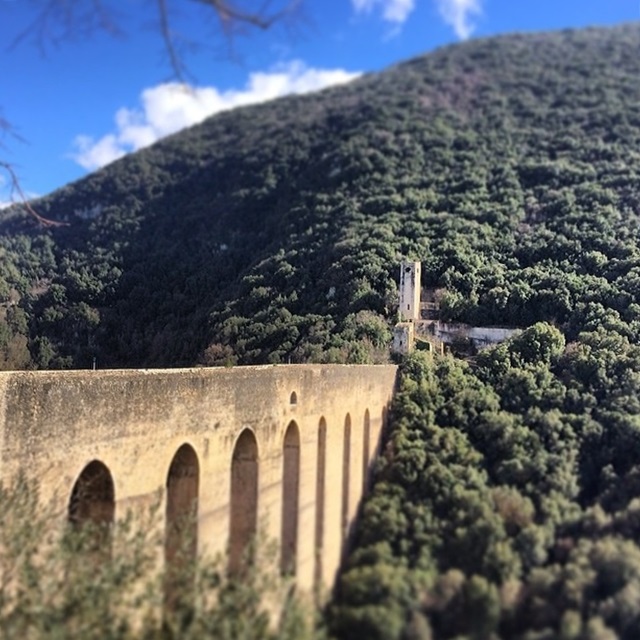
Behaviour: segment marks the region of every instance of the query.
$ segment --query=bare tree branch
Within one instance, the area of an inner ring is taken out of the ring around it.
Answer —
[[[120,25],[125,19],[115,11],[109,0],[31,0],[37,14],[33,21],[15,37],[9,48],[15,47],[30,39],[45,55],[48,45],[58,46],[67,41],[90,38],[97,31],[105,32],[114,37],[121,37],[125,34]],[[246,0],[256,6],[255,10],[245,9],[242,0],[145,0],[151,11],[157,15],[159,32],[169,59],[169,65],[176,79],[184,81],[188,71],[186,63],[178,50],[178,37],[172,30],[169,7],[176,3],[204,6],[217,21],[222,32],[229,38],[244,26],[254,29],[265,30],[295,11],[303,0]],[[30,205],[22,189],[18,178],[11,163],[0,160],[0,169],[8,174],[11,193],[18,193],[23,208],[43,226],[67,226],[68,224],[47,219],[39,215]],[[0,113],[0,149],[4,148],[2,137],[9,135],[19,138],[12,126]],[[273,9],[274,2],[278,8]]]
[[[10,137],[16,140],[20,141],[24,141],[22,137],[16,130],[10,121],[3,116],[1,108],[0,109],[0,149],[5,148],[5,144],[3,140],[6,137]]]
[[[169,57],[169,63],[177,79],[183,79],[186,70],[181,57],[176,51],[175,40],[171,30],[167,4],[166,0],[157,0],[161,35],[163,39],[165,48]]]
[[[68,226],[68,223],[59,222],[47,219],[37,213],[30,204],[23,191],[16,173],[12,165],[8,162],[0,161],[0,171],[4,171],[9,176],[9,190],[11,197],[15,193],[19,195],[19,200],[26,212],[37,220],[41,224],[46,227],[63,226]],[[6,148],[2,138],[8,135],[22,142],[21,137],[7,119],[0,115],[0,149]]]
[[[30,204],[22,189],[18,178],[11,164],[6,162],[0,161],[0,169],[4,170],[9,175],[11,193],[16,192],[20,199],[20,203],[27,213],[36,219],[38,223],[45,227],[54,227],[69,226],[69,224],[65,222],[51,220],[39,215]]]
[[[4,134],[10,131],[11,127],[8,121],[4,117],[0,115],[0,131]]]
[[[292,12],[298,5],[298,0],[284,0],[284,4],[280,10],[274,11],[268,11],[268,2],[253,12],[241,9],[240,6],[224,0],[186,0],[189,2],[203,6],[212,16],[216,17],[221,30],[229,39],[240,29],[245,26],[261,30],[265,30]],[[181,55],[178,51],[176,34],[172,31],[169,4],[169,0],[156,0],[160,34],[169,59],[169,64],[176,79],[184,81],[188,70]]]
[[[38,7],[35,19],[15,37],[10,46],[11,49],[26,40],[32,40],[44,55],[48,45],[58,46],[64,42],[88,38],[98,31],[103,31],[115,37],[122,37],[126,32],[120,25],[127,20],[120,12],[116,11],[107,0],[31,0]],[[300,7],[301,0],[268,0],[259,4],[256,0],[249,1],[257,6],[253,10],[243,8],[241,0],[147,0],[148,5],[159,21],[159,29],[164,47],[169,55],[170,66],[178,78],[183,78],[186,69],[181,57],[177,52],[175,35],[171,29],[170,6],[191,4],[205,7],[218,21],[222,32],[227,36],[245,26],[264,31]]]
[[[256,12],[248,12],[241,9],[237,6],[224,0],[191,0],[210,7],[217,14],[222,24],[227,25],[236,23],[241,24],[246,24],[261,29],[267,29],[289,12],[299,3],[296,2],[288,2],[283,9],[273,12],[268,12],[266,4]]]
[[[26,40],[32,40],[40,50],[42,54],[46,53],[47,45],[59,46],[64,42],[88,38],[97,31],[103,31],[114,37],[122,37],[124,33],[119,26],[119,20],[114,10],[105,8],[104,0],[35,0],[34,4],[41,6],[34,20],[16,36],[10,45],[12,49]]]

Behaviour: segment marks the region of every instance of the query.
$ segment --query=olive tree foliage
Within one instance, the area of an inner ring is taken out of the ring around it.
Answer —
[[[263,560],[260,564],[247,562],[241,579],[228,575],[225,557],[191,559],[187,538],[177,552],[178,563],[169,573],[162,564],[164,536],[158,499],[149,509],[126,515],[110,525],[86,523],[65,525],[66,513],[58,508],[58,500],[46,501],[41,497],[37,483],[19,477],[0,486],[0,636],[5,640],[29,640],[75,638],[86,640],[146,640],[233,639],[262,640],[320,638],[322,631],[313,631],[313,615],[291,589],[291,584],[270,568],[275,565],[273,547],[259,535],[256,552]],[[167,584],[171,581],[171,605],[167,606]]]

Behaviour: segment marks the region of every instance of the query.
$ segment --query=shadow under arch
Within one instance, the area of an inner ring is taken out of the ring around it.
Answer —
[[[109,559],[111,552],[111,535],[115,514],[115,492],[113,478],[107,466],[99,460],[93,460],[85,466],[73,486],[68,507],[68,521],[77,532],[83,532],[79,541],[82,551],[89,553],[94,560],[99,562]]]
[[[68,507],[68,519],[71,524],[79,526],[89,523],[96,525],[109,525],[113,523],[115,512],[115,492],[113,478],[107,466],[99,460],[93,460],[85,466],[74,484],[71,494]]]
[[[172,608],[177,604],[178,597],[182,595],[188,597],[192,590],[193,574],[197,552],[198,536],[198,505],[200,469],[197,454],[191,445],[185,443],[179,447],[172,460],[167,474],[166,485],[166,511],[164,552],[166,573],[165,588],[165,607]]]
[[[363,496],[367,493],[369,485],[369,470],[371,454],[371,422],[369,409],[367,408],[364,415],[363,432]]]
[[[228,567],[231,574],[238,574],[241,570],[243,563],[250,560],[247,556],[251,543],[254,539],[257,531],[258,475],[259,471],[257,442],[254,433],[247,428],[242,431],[235,444],[232,456],[231,471],[230,518],[229,549],[229,563]]]
[[[381,414],[381,422],[379,432],[377,433],[376,454],[379,455],[383,444],[386,439],[388,430],[389,414],[389,410],[388,405],[384,405],[382,409]]]
[[[281,540],[280,568],[283,575],[295,575],[298,537],[299,499],[300,473],[300,432],[296,421],[291,421],[288,426],[283,441],[282,509]]]
[[[326,421],[323,416],[319,421],[317,437],[316,493],[315,508],[315,521],[314,544],[315,553],[314,574],[314,590],[317,598],[319,594],[323,583],[323,563],[322,563],[324,543],[325,499],[326,455],[326,449],[327,427]]]
[[[349,522],[349,512],[350,506],[349,502],[350,486],[350,475],[351,445],[351,419],[350,414],[347,414],[344,421],[343,444],[342,485],[341,533],[341,541],[343,549],[348,536]]]

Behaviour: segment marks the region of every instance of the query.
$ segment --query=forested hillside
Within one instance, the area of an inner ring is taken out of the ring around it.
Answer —
[[[0,367],[88,367],[95,356],[99,367],[318,361],[374,362],[386,358],[395,303],[397,262],[401,256],[423,259],[424,283],[445,287],[444,317],[482,324],[529,325],[538,320],[552,321],[572,340],[582,330],[606,326],[635,341],[640,325],[640,253],[637,246],[640,193],[640,27],[631,25],[610,29],[502,37],[449,47],[339,88],[227,112],[122,160],[35,203],[40,214],[69,225],[43,229],[16,207],[0,213]]]
[[[374,362],[386,360],[396,305],[398,261],[403,257],[423,260],[423,284],[443,288],[442,318],[529,328],[512,340],[469,359],[411,357],[404,363],[401,387],[392,411],[390,434],[326,620],[337,638],[405,639],[636,640],[640,632],[640,25],[613,28],[502,37],[452,46],[338,88],[225,113],[130,156],[35,203],[39,214],[65,224],[44,229],[17,207],[0,212],[0,368],[89,367],[95,357],[99,367],[286,362]]]

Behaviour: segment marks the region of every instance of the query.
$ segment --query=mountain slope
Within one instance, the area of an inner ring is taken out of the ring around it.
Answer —
[[[42,230],[13,210],[2,212],[0,228],[2,322],[0,336],[5,366],[84,367],[96,356],[99,366],[137,366],[325,360],[369,361],[384,358],[395,301],[397,262],[402,255],[423,259],[423,282],[445,287],[444,317],[483,323],[528,325],[538,320],[553,320],[572,336],[591,323],[622,323],[627,336],[637,337],[640,324],[638,225],[640,210],[640,27],[628,24],[616,28],[502,37],[452,46],[338,88],[225,113],[126,158],[37,202],[40,214],[70,223],[67,227]]]

